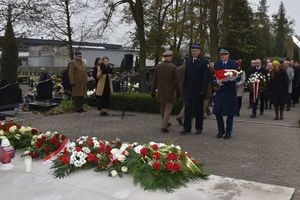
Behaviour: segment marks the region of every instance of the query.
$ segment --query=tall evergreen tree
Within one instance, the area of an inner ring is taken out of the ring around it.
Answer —
[[[268,14],[268,9],[267,0],[260,0],[257,13],[255,13],[255,24],[256,48],[256,57],[263,58],[270,56],[272,47],[272,46],[271,23]]]
[[[12,23],[12,7],[9,3],[7,11],[7,21],[4,38],[3,39],[1,43],[2,52],[1,63],[1,80],[5,80],[9,82],[10,83],[15,83],[17,79],[17,69],[19,64],[18,53],[18,47],[13,28]]]
[[[288,38],[288,35],[292,33],[293,31],[291,27],[291,26],[293,23],[293,21],[291,21],[287,18],[286,13],[286,11],[283,2],[281,2],[279,8],[278,13],[274,15],[273,16],[273,28],[275,36],[275,43],[273,49],[273,56],[284,56],[286,52],[286,48],[285,43]]]
[[[223,36],[222,41],[223,45],[230,49],[232,57],[235,59],[242,59],[248,63],[250,59],[254,56],[256,46],[255,41],[255,33],[253,30],[254,27],[252,10],[248,4],[247,0],[234,0],[230,2],[231,6],[230,7],[230,12],[226,11],[229,15],[222,33]]]

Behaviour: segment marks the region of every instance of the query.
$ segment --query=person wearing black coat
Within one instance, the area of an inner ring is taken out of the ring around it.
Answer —
[[[192,114],[192,108],[195,103],[196,110],[196,134],[199,135],[202,133],[203,127],[203,107],[205,95],[206,94],[209,80],[208,81],[209,76],[208,76],[210,72],[208,67],[209,61],[203,57],[200,57],[201,49],[199,44],[193,44],[191,50],[192,57],[186,60],[185,76],[183,83],[183,92],[185,104],[185,113],[183,129],[181,132],[182,135],[185,135],[191,132],[192,126],[191,122]]]
[[[255,102],[252,102],[252,114],[250,116],[251,118],[255,118],[257,114],[257,111],[258,103],[260,103],[260,115],[263,115],[264,111],[264,109],[265,103],[264,105],[265,97],[265,91],[262,91],[259,96],[259,100],[258,98]],[[254,74],[256,72],[260,73],[266,77],[267,79],[267,72],[266,68],[261,65],[261,61],[262,60],[258,59],[256,61],[256,68],[253,68],[252,74]]]
[[[273,61],[273,69],[271,73],[271,78],[270,82],[271,86],[271,101],[274,106],[275,110],[275,120],[283,119],[283,111],[288,99],[288,93],[289,81],[287,73],[285,69],[281,68],[280,67],[280,63],[277,61]],[[279,115],[279,110],[280,112],[280,118]]]

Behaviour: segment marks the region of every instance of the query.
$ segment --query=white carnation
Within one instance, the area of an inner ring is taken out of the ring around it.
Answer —
[[[4,135],[4,131],[2,130],[0,130],[0,136],[3,136]]]
[[[89,148],[87,147],[83,147],[82,150],[84,152],[87,154],[91,152]]]
[[[32,128],[30,127],[26,127],[26,131],[29,132],[33,131],[32,130]]]
[[[116,170],[112,170],[110,173],[112,177],[114,177],[118,175],[118,174]]]
[[[22,126],[21,127],[19,130],[21,133],[21,134],[25,134],[26,132],[26,127]]]
[[[111,154],[114,155],[119,151],[119,150],[115,148],[111,150]]]
[[[15,126],[13,126],[9,128],[9,132],[13,133],[17,130],[17,126],[13,125]]]
[[[127,173],[128,171],[128,167],[124,166],[122,166],[121,169],[122,172]]]
[[[117,161],[124,162],[126,160],[126,156],[122,155],[120,155],[117,159],[119,160]]]

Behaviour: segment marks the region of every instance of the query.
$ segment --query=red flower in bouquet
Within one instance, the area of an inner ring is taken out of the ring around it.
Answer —
[[[169,153],[167,156],[167,160],[174,161],[172,160],[177,160],[178,159],[178,155],[174,153]]]
[[[160,170],[161,168],[161,164],[158,162],[154,162],[153,164],[153,168],[156,170]]]
[[[91,162],[95,161],[96,156],[92,153],[89,153],[87,157],[87,159],[90,163]]]
[[[75,150],[78,152],[82,151],[82,148],[80,147],[75,147]]]
[[[51,152],[50,151],[50,147],[44,147],[43,150],[47,153]]]
[[[146,157],[148,154],[148,149],[147,148],[143,148],[140,150],[140,154],[144,157]]]
[[[105,147],[107,154],[112,154],[110,153],[111,151],[111,147],[109,146],[107,146]]]
[[[174,172],[178,172],[179,171],[181,167],[178,163],[174,163],[173,166],[173,170]]]
[[[60,160],[65,164],[63,165],[68,165],[70,160],[69,161],[69,157],[67,156],[62,156],[58,159]]]
[[[28,154],[34,159],[39,157],[40,156],[38,152],[32,152]]]
[[[59,142],[56,136],[55,136],[51,138],[50,141],[52,144],[57,145]]]
[[[95,145],[94,144],[94,143],[92,139],[88,139],[87,143],[89,147],[90,145],[90,147]]]
[[[168,171],[172,171],[174,166],[175,165],[171,162],[167,162],[165,165],[165,166]]]
[[[61,140],[63,140],[63,141],[67,139],[68,138],[64,135],[61,135]]]
[[[149,147],[151,148],[155,151],[159,150],[158,149],[158,145],[156,144],[154,144]]]
[[[43,140],[39,139],[36,143],[36,147],[39,148],[41,148],[43,146],[44,142]]]
[[[153,153],[153,157],[155,160],[159,160],[161,155],[159,152],[155,152]]]
[[[33,128],[32,127],[31,133],[34,135],[38,133],[38,130],[37,130]]]

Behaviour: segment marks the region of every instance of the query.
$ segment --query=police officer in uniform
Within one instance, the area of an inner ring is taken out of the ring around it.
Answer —
[[[208,85],[209,73],[210,73],[208,67],[209,61],[203,57],[200,56],[201,52],[201,48],[199,44],[193,44],[191,50],[192,57],[186,60],[185,76],[183,83],[183,92],[185,104],[185,112],[184,123],[183,127],[185,128],[181,131],[181,135],[185,135],[191,132],[192,126],[191,122],[193,105],[195,104],[196,112],[196,135],[201,135],[203,128],[203,108],[204,100]]]
[[[224,139],[230,139],[232,134],[233,126],[233,118],[236,113],[237,109],[237,100],[236,81],[234,80],[223,82],[217,79],[214,79],[213,83],[217,84],[219,89],[216,92],[214,103],[214,109],[213,111],[215,115],[217,120],[218,130],[217,138],[222,138],[225,133]],[[236,61],[229,59],[230,53],[228,49],[224,48],[220,48],[219,51],[220,60],[215,63],[215,71],[220,70],[228,69],[232,69],[236,70],[238,67]],[[224,115],[227,116],[226,129],[225,128],[223,117]]]

